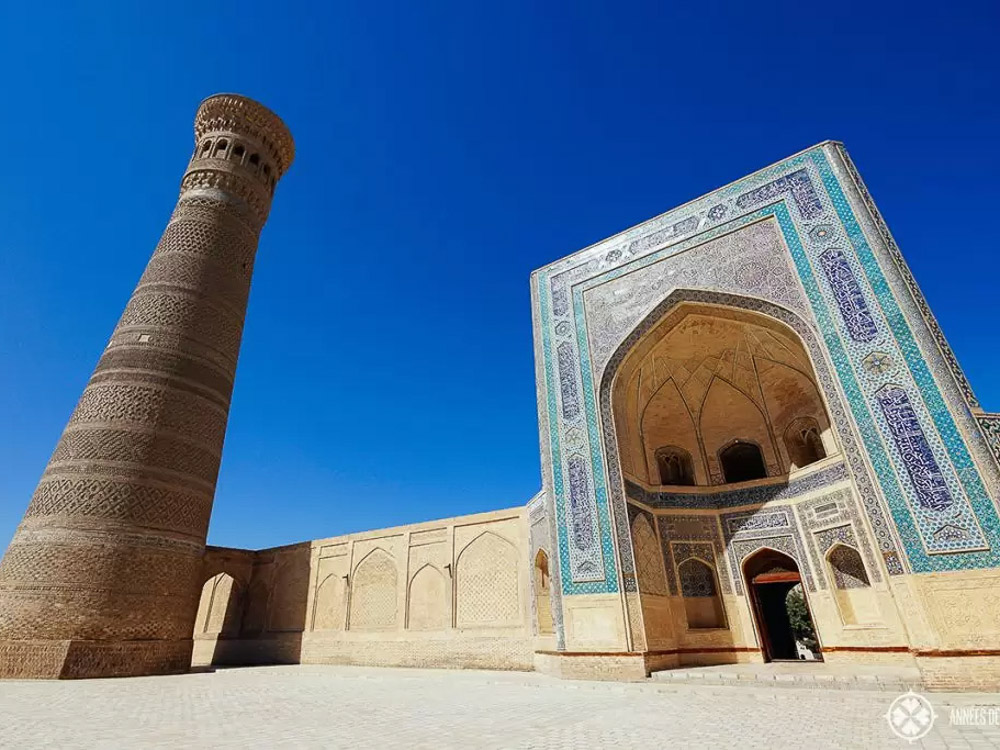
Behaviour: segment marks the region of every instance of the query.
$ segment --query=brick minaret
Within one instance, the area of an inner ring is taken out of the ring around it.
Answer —
[[[0,567],[0,677],[85,677],[166,673],[186,670],[190,662],[192,629],[200,590],[200,569],[217,478],[258,238],[268,215],[275,186],[294,158],[293,140],[283,121],[263,106],[242,96],[221,94],[203,101],[195,118],[195,152],[184,175],[177,206],[60,439]]]

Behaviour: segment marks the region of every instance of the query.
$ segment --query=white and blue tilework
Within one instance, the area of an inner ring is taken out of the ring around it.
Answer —
[[[815,148],[542,269],[534,274],[538,354],[542,363],[546,488],[551,487],[565,594],[613,592],[633,575],[624,490],[604,387],[623,344],[663,300],[705,299],[764,312],[792,327],[807,345],[829,406],[849,471],[874,530],[879,551],[889,574],[998,566],[1000,562],[1000,518],[986,487],[996,488],[997,471],[984,436],[993,426],[978,428],[968,411],[975,399],[952,355],[888,237],[878,236],[893,260],[882,268],[845,193],[844,184],[871,213],[861,219],[881,235],[883,225],[845,154],[835,144]],[[783,261],[761,244],[698,267],[698,248],[738,231],[765,234],[775,226],[786,249]],[[913,294],[911,300],[894,294],[886,274]],[[788,283],[772,283],[781,273],[790,274]],[[838,170],[857,184],[841,183]]]

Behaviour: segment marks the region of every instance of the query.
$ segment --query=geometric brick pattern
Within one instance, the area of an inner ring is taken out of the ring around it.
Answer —
[[[258,237],[267,217],[276,183],[290,165],[295,151],[287,128],[274,114],[252,100],[220,94],[201,104],[195,120],[196,151],[183,178],[177,206],[153,255],[121,317],[45,471],[24,518],[0,566],[0,652],[12,655],[0,661],[0,676],[94,676],[167,672],[186,667],[190,657],[193,620],[200,591],[202,557],[224,437]]]
[[[833,573],[835,587],[838,589],[867,588],[870,584],[862,559],[855,549],[838,543],[832,548],[827,558]]]
[[[395,628],[397,623],[397,567],[392,557],[380,548],[376,548],[364,558],[356,568],[352,583],[350,625],[352,629],[372,629]]]
[[[522,618],[519,591],[520,569],[518,553],[510,542],[491,532],[485,532],[470,543],[459,555],[456,566],[457,590],[456,626],[461,627],[473,627],[493,624],[502,626],[519,624]]]
[[[655,532],[645,514],[639,513],[632,524],[632,536],[639,587],[639,591],[646,594],[667,595],[668,591],[664,567],[661,556],[660,545]]]
[[[682,596],[695,598],[712,596],[716,596],[715,576],[706,563],[694,558],[689,558],[678,566],[678,571]]]

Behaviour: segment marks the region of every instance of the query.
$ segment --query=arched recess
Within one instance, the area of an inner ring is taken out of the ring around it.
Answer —
[[[195,626],[195,636],[213,636],[221,638],[239,637],[242,615],[242,587],[229,573],[221,572],[210,577],[203,586]]]
[[[708,484],[708,469],[703,459],[703,451],[694,418],[674,379],[667,379],[661,383],[654,377],[657,373],[653,372],[648,383],[639,377],[630,389],[634,394],[631,399],[635,412],[638,416],[637,427],[623,425],[624,429],[635,434],[637,476],[642,476],[651,484],[675,484],[664,480],[657,455],[666,448],[687,455],[690,461],[690,481],[682,484]]]
[[[397,627],[398,609],[398,576],[396,564],[392,556],[382,548],[375,548],[365,556],[355,568],[351,582],[350,629],[392,629]]]
[[[811,416],[797,417],[790,421],[784,432],[783,441],[792,468],[802,468],[825,458],[826,452],[822,438],[822,430],[816,418]]]
[[[694,485],[729,484],[719,462],[719,451],[737,442],[755,444],[760,450],[765,468],[760,477],[782,477],[801,467],[792,462],[781,438],[796,420],[811,419],[820,435],[820,445],[810,444],[825,456],[837,447],[829,428],[831,424],[811,358],[800,334],[775,317],[746,309],[748,304],[734,306],[680,299],[653,321],[648,317],[614,354],[602,378],[602,416],[614,425],[617,441],[608,449],[619,458],[615,467],[624,477],[640,484],[667,485],[662,479],[681,473],[658,465],[658,451],[675,450],[690,455]],[[701,295],[721,300],[743,302],[730,295]]]
[[[833,383],[836,379],[826,360],[824,345],[811,323],[787,308],[763,300],[730,293],[680,288],[673,291],[650,311],[618,345],[600,372],[598,400],[600,421],[604,426],[603,467],[606,471],[610,516],[618,542],[620,584],[626,592],[636,592],[634,555],[629,544],[630,524],[626,498],[626,480],[641,480],[648,467],[642,456],[640,432],[633,419],[619,420],[622,404],[631,412],[640,410],[640,392],[648,393],[664,380],[664,367],[651,368],[648,378],[642,385],[632,378],[635,363],[648,353],[662,326],[671,327],[692,308],[709,308],[723,315],[734,314],[747,316],[775,333],[778,338],[769,338],[771,359],[816,376],[816,384]],[[846,418],[846,407],[836,389],[816,386],[825,413],[837,415],[835,435],[831,434],[827,454],[839,453],[839,442],[846,441],[844,453],[850,470],[860,484],[862,493],[873,492],[874,477],[859,451],[850,451],[859,441],[856,429]],[[898,566],[898,550],[888,549],[890,563]],[[634,625],[627,631],[631,648]],[[882,517],[878,522],[889,523]],[[876,506],[871,512],[880,512]]]
[[[715,483],[720,484],[737,482],[766,477],[768,464],[777,465],[778,459],[772,440],[772,434],[768,419],[761,403],[725,379],[716,377],[712,380],[701,407],[699,422],[700,434],[710,461],[715,460]],[[724,458],[724,452],[739,444],[756,446],[760,456],[761,470],[745,478],[743,471],[734,476],[728,473]]]
[[[726,623],[724,605],[720,594],[718,580],[714,567],[710,563],[695,557],[690,557],[680,563],[677,568],[681,593],[683,598],[688,629],[701,629],[726,628]]]
[[[757,442],[740,438],[732,440],[719,449],[718,458],[722,475],[726,483],[736,483],[767,478],[767,466],[763,451]]]
[[[477,627],[481,628],[513,626],[521,623],[521,607],[518,572],[518,558],[516,550],[510,542],[487,530],[477,537],[462,550],[456,563],[456,626],[461,627]]]
[[[827,551],[826,558],[833,592],[842,621],[846,625],[870,624],[880,621],[880,613],[877,600],[861,555],[854,547],[838,542]]]
[[[327,575],[318,587],[315,596],[313,630],[343,630],[346,611],[346,584],[344,576],[336,573],[332,573]]]
[[[407,627],[411,630],[438,630],[448,628],[450,624],[449,593],[447,580],[442,572],[436,567],[428,563],[422,566],[412,578],[409,585],[407,612]]]
[[[535,556],[533,570],[533,582],[534,588],[537,631],[539,635],[551,635],[555,633],[551,599],[551,581],[548,555],[544,549],[539,548]]]
[[[674,486],[691,486],[695,484],[694,477],[694,464],[690,453],[682,448],[675,446],[666,446],[656,449],[655,454],[656,463],[660,484]]]
[[[764,547],[748,555],[742,563],[743,574],[763,655],[766,661],[783,660],[797,660],[799,656],[799,644],[807,645],[810,638],[815,642],[815,655],[819,653],[818,638],[807,597],[801,585],[801,576],[798,563],[789,555],[768,547]],[[798,595],[803,611],[794,612],[791,604],[795,598],[793,593]]]
[[[664,596],[668,594],[668,590],[660,543],[645,513],[638,513],[633,521],[632,528],[632,542],[635,553],[638,584],[640,593]]]

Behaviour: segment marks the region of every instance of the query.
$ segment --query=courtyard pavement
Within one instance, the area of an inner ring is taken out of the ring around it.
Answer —
[[[1000,694],[928,695],[938,716],[930,735],[911,745],[893,736],[884,717],[893,694],[847,690],[672,685],[652,682],[631,684],[563,681],[537,674],[358,668],[333,666],[285,666],[235,669],[177,676],[61,682],[0,681],[0,746],[7,748],[408,748],[570,748],[574,750],[642,748],[820,748],[923,747],[972,748],[1000,747],[1000,726],[955,726],[950,723],[951,707],[1000,706]]]

